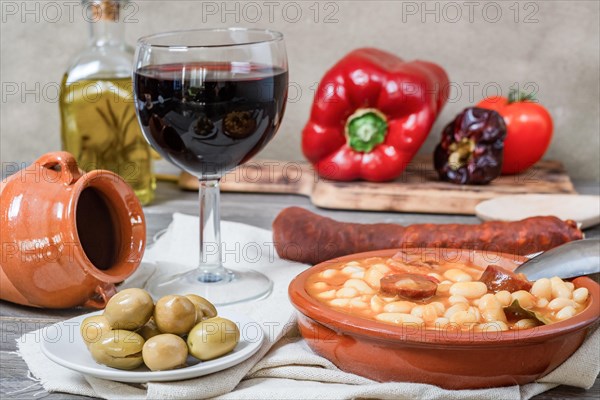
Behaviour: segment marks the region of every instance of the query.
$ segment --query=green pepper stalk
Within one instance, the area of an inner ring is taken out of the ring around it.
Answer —
[[[373,108],[363,108],[357,110],[347,119],[345,127],[345,132],[348,144],[353,150],[361,152],[368,153],[372,151],[374,147],[384,142],[388,127],[386,116],[378,110]]]

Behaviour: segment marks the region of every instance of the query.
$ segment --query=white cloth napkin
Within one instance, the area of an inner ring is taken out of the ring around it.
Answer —
[[[229,306],[237,312],[247,314],[262,324],[268,337],[259,352],[245,362],[226,370],[202,377],[184,381],[132,385],[88,377],[56,365],[42,354],[39,347],[40,331],[31,332],[18,339],[19,353],[41,385],[48,391],[63,392],[112,399],[196,399],[216,397],[220,399],[305,399],[309,398],[336,399],[364,398],[399,399],[425,398],[432,399],[527,399],[561,384],[590,388],[600,372],[600,330],[596,330],[573,356],[558,368],[537,382],[528,385],[478,390],[450,391],[429,385],[412,383],[380,383],[339,370],[330,361],[313,353],[297,333],[293,308],[287,298],[287,287],[292,278],[307,266],[278,259],[271,245],[271,232],[239,223],[222,222],[223,237],[230,248],[245,248],[245,257],[235,257],[235,252],[225,256],[225,265],[237,268],[252,268],[267,274],[274,282],[274,292],[265,300]],[[167,271],[157,270],[152,262],[164,260],[185,265],[194,265],[198,258],[198,218],[176,213],[167,231],[145,254],[143,266],[123,285],[140,287],[158,274],[179,272],[171,268]]]

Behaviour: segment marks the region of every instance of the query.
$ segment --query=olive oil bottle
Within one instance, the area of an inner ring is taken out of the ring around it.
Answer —
[[[61,118],[61,136],[63,149],[74,154],[80,167],[87,171],[95,169],[107,169],[119,174],[131,185],[143,205],[150,203],[154,197],[155,177],[152,171],[153,152],[143,136],[136,117],[132,86],[131,73],[133,49],[125,44],[123,23],[119,19],[121,7],[126,0],[84,0],[84,9],[90,12],[87,19],[91,26],[91,37],[90,44],[78,54],[63,78],[61,86],[60,104]]]

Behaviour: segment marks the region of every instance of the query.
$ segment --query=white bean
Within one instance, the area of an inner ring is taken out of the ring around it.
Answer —
[[[484,320],[489,322],[496,321],[500,321],[507,322],[507,319],[505,314],[502,308],[496,308],[498,309],[491,308],[490,309],[486,309],[482,310],[481,315]]]
[[[538,324],[536,320],[532,319],[521,319],[515,323],[513,327],[516,329],[529,329],[537,326]]]
[[[469,311],[457,311],[457,312],[453,314],[450,318],[450,322],[455,323],[460,325],[465,324],[473,324],[478,322],[478,320],[475,314]]]
[[[364,281],[361,279],[349,279],[344,283],[344,287],[348,288],[352,288],[356,289],[359,293],[364,294],[370,294],[374,293],[373,289]]]
[[[349,287],[344,287],[338,290],[337,289],[336,296],[338,298],[351,298],[355,297],[359,294],[357,290],[355,288]]]
[[[336,294],[336,290],[334,289],[327,291],[317,294],[317,298],[318,297],[322,299],[331,299],[335,298]]]
[[[397,296],[391,296],[391,297],[380,295],[381,299],[385,302],[388,303],[393,302],[398,300],[400,298]]]
[[[357,278],[361,279],[363,278],[365,273],[365,269],[359,266],[347,264],[342,270],[343,274],[349,275],[353,278]]]
[[[338,272],[338,270],[334,269],[325,269],[327,270],[323,270],[320,274],[321,277],[328,279],[334,277]]]
[[[469,308],[468,304],[464,303],[458,303],[448,308],[444,314],[444,317],[450,319],[453,315],[454,314],[459,311],[465,311]]]
[[[330,286],[326,283],[321,281],[317,282],[316,281],[313,285],[314,288],[319,290],[323,290],[328,288]]]
[[[448,294],[452,283],[448,282],[449,283],[442,283],[438,284],[436,291],[436,295],[440,296],[444,296]]]
[[[468,311],[475,315],[475,316],[478,322],[479,321],[481,320],[481,314],[478,308],[476,307],[470,306],[472,307],[469,307]]]
[[[576,313],[576,309],[572,306],[567,306],[562,309],[556,314],[556,318],[559,320],[564,320],[568,318],[573,317]]]
[[[505,290],[503,290],[496,293],[495,296],[500,303],[503,307],[508,307],[511,303],[512,300],[511,293]]]
[[[575,287],[573,283],[572,282],[564,281],[565,285],[572,291],[570,292],[574,291]]]
[[[328,303],[332,306],[337,307],[345,307],[349,304],[350,300],[349,298],[337,298],[332,300]]]
[[[424,319],[423,316],[424,310],[424,306],[422,305],[418,305],[414,307],[413,308],[410,312],[411,315]]]
[[[532,294],[538,298],[544,298],[549,301],[552,299],[552,285],[550,279],[546,278],[541,278],[533,283],[532,287],[530,290],[531,294]]]
[[[560,310],[564,308],[569,306],[571,307],[575,307],[576,303],[572,300],[564,298],[556,298],[549,303],[547,307],[551,310]]]
[[[414,307],[410,314],[415,315],[421,317],[424,321],[428,322],[432,322],[438,317],[438,313],[436,307],[431,304],[426,304],[428,305]],[[420,314],[422,315],[415,314],[415,309],[418,307],[422,307]]]
[[[537,300],[536,307],[541,308],[546,308],[549,303],[549,301],[545,298],[541,298]]]
[[[378,290],[380,289],[380,283],[381,279],[385,276],[384,273],[373,267],[372,267],[367,270],[365,274],[364,279],[373,289]]]
[[[370,301],[371,310],[376,313],[379,313],[383,311],[384,307],[387,304],[377,295],[373,295]]]
[[[380,321],[397,324],[422,324],[425,322],[420,318],[416,317],[410,314],[400,313],[381,313],[377,315],[374,318]]]
[[[477,281],[472,282],[458,282],[453,284],[450,289],[450,295],[456,295],[463,296],[470,299],[477,298],[482,296],[487,293],[487,287],[485,283]]]
[[[572,296],[572,292],[562,279],[558,277],[554,277],[550,279],[552,286],[552,294],[553,298],[563,298],[570,299]]]
[[[453,304],[462,303],[469,303],[469,299],[468,301],[464,296],[455,295],[451,295],[448,300],[450,304],[455,305]]]
[[[483,296],[480,300],[478,304],[479,310],[483,311],[487,309],[501,309],[502,307],[501,303],[498,300],[494,294],[488,293]]]
[[[369,305],[360,298],[353,298],[352,300],[351,298],[349,305],[354,308],[357,308],[364,309],[369,307]]]
[[[443,303],[439,302],[433,302],[429,304],[435,308],[438,315],[441,316],[443,315],[445,311],[445,307]]]
[[[380,264],[374,264],[371,268],[380,272],[383,274],[386,274],[390,272],[392,270],[387,265],[379,263]]]
[[[573,292],[573,300],[574,300],[578,303],[585,303],[589,295],[589,293],[588,289],[584,287],[576,288]]]
[[[519,290],[519,291],[512,293],[512,301],[518,301],[520,306],[525,309],[530,309],[536,306],[536,299],[532,294],[527,291],[523,290]]]
[[[392,302],[387,304],[383,307],[384,311],[388,313],[410,313],[413,308],[414,308],[416,304],[408,301],[395,301],[397,302]]]
[[[469,282],[473,280],[471,276],[462,270],[460,269],[450,269],[445,272],[444,273],[444,277],[454,282]]]

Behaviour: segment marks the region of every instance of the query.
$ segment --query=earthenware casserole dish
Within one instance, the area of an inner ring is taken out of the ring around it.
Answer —
[[[502,332],[444,331],[397,326],[363,318],[335,310],[311,297],[304,288],[308,277],[338,264],[373,257],[391,257],[400,250],[392,249],[350,255],[313,266],[297,276],[289,285],[289,295],[292,303],[298,310],[298,325],[302,335],[314,351],[330,360],[342,370],[382,382],[393,381],[416,382],[432,384],[449,389],[468,389],[525,384],[544,376],[561,364],[580,347],[588,334],[596,327],[600,317],[600,285],[585,276],[572,281],[576,287],[586,287],[589,291],[589,303],[582,312],[564,321],[529,329]],[[423,253],[439,257],[456,251],[459,259],[468,259],[475,265],[484,269],[491,263],[512,270],[525,260],[523,257],[491,252],[482,253],[471,250],[424,249]]]

